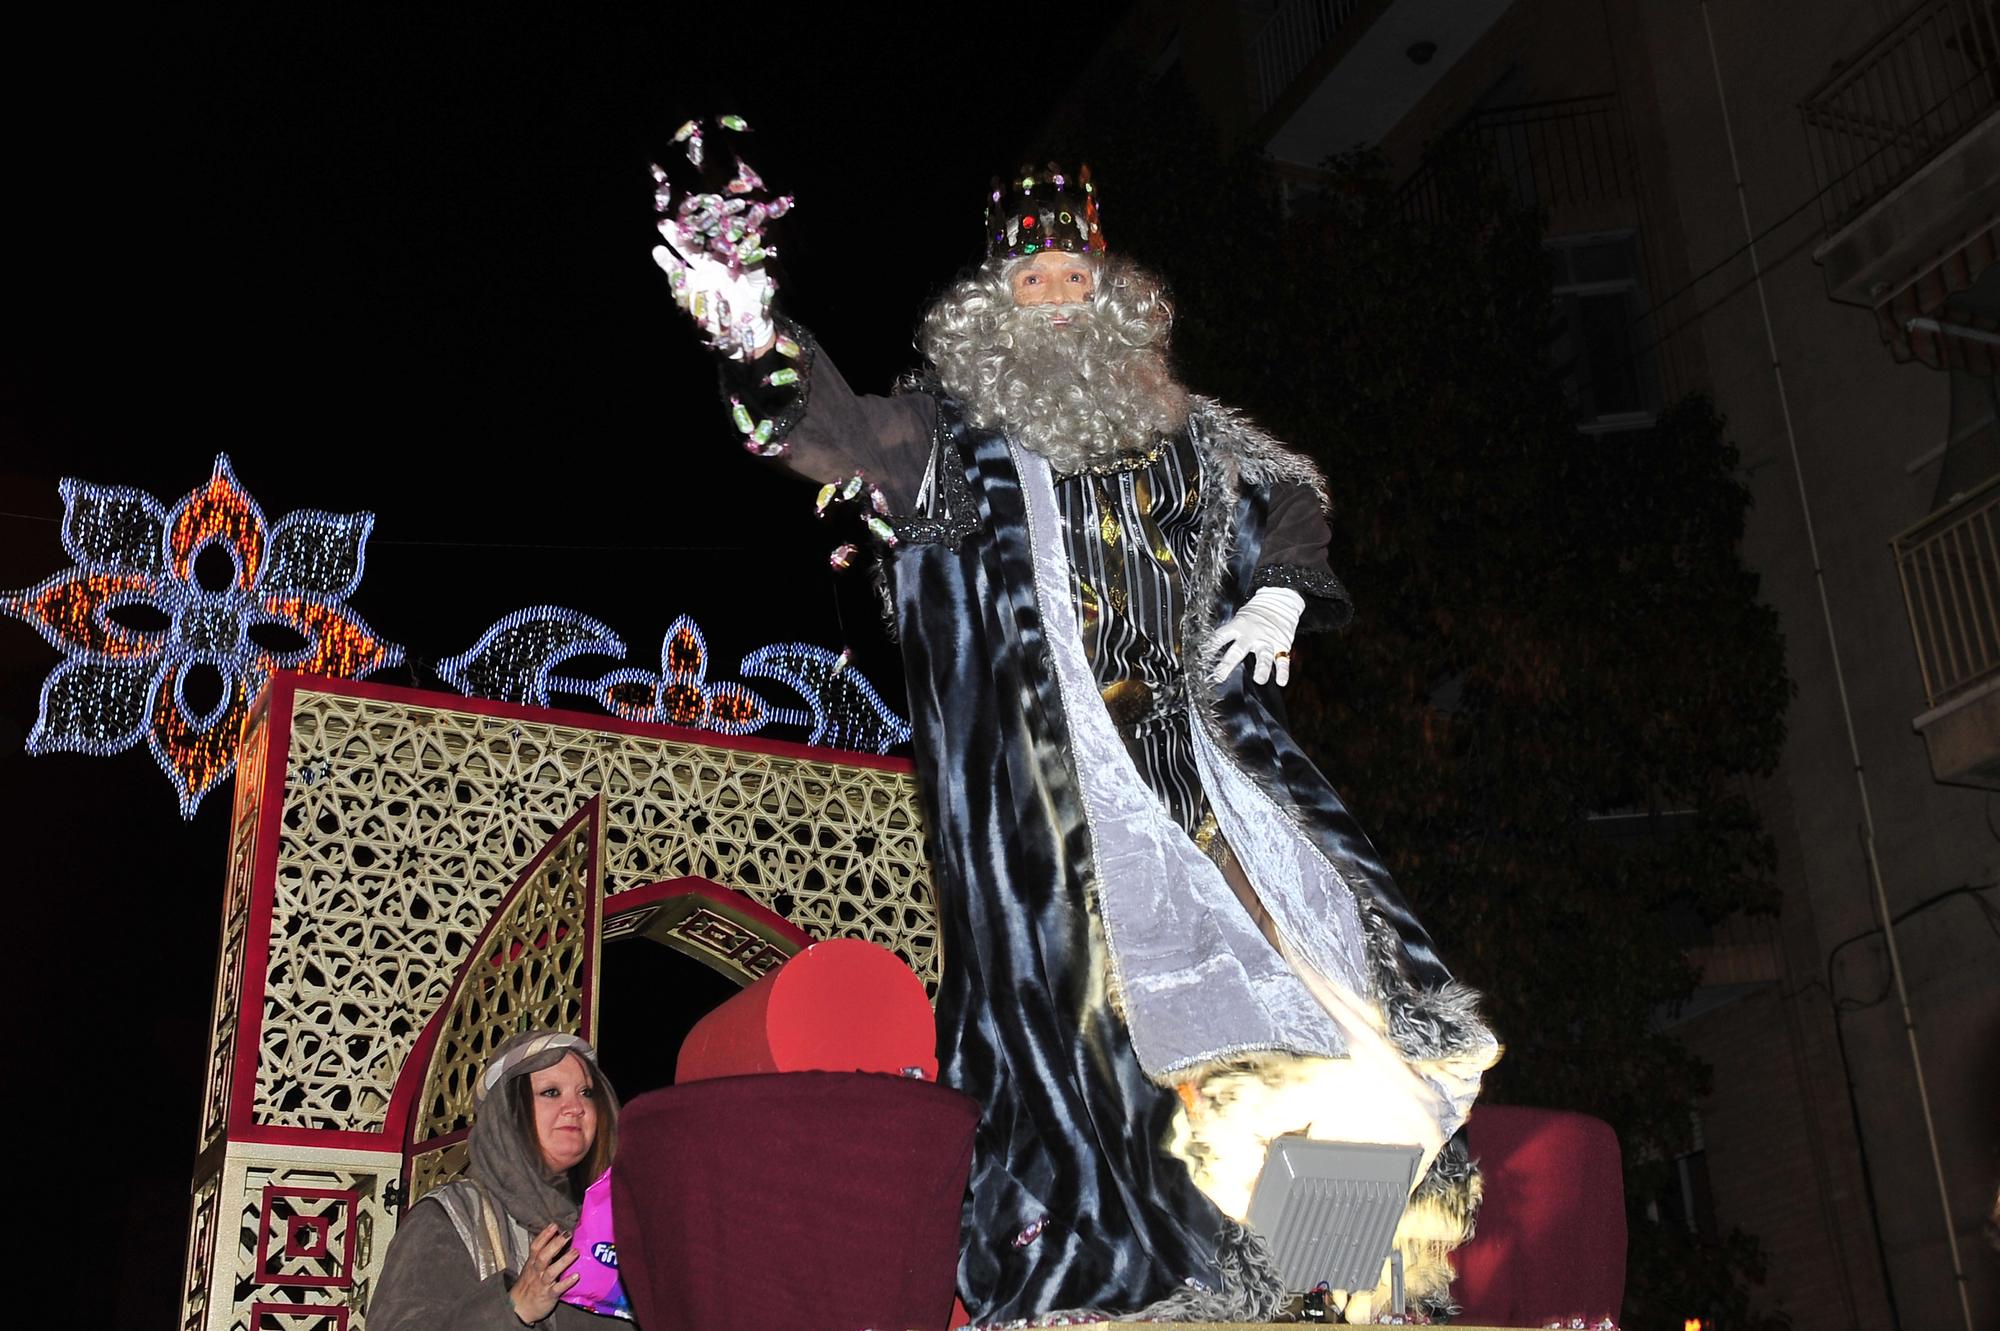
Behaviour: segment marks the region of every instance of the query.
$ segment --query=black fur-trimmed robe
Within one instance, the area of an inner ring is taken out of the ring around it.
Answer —
[[[1051,588],[1047,467],[997,433],[970,428],[943,396],[857,397],[804,336],[800,381],[784,396],[761,385],[777,357],[727,370],[727,385],[790,446],[788,465],[823,482],[865,471],[900,515],[887,571],[901,639],[941,917],[943,968],[937,1015],[943,1079],[983,1103],[961,1239],[960,1294],[977,1323],[1083,1308],[1213,1320],[1262,1319],[1276,1310],[1268,1267],[1245,1255],[1241,1230],[1209,1201],[1165,1144],[1174,1122],[1176,1084],[1257,1056],[1340,1057],[1340,1037],[1232,898],[1175,857],[1182,832],[1109,816],[1104,773],[1118,765],[1086,732],[1102,733],[1102,705],[1079,689],[1067,588]],[[1282,724],[1271,694],[1239,670],[1222,689],[1190,688],[1201,738],[1234,790],[1234,806],[1274,826],[1240,829],[1243,840],[1285,840],[1331,890],[1324,910],[1311,889],[1257,881],[1280,927],[1326,941],[1327,972],[1342,978],[1338,918],[1349,921],[1346,981],[1382,1012],[1393,1044],[1415,1061],[1491,1045],[1471,994],[1454,983],[1357,822]],[[1344,619],[1345,598],[1323,564],[1267,560],[1274,507],[1323,494],[1317,472],[1223,407],[1199,401],[1188,426],[1200,469],[1200,558],[1188,573],[1181,649],[1190,680],[1205,680],[1210,634],[1264,584],[1295,585],[1322,619]],[[1462,1151],[1446,1149],[1419,1192],[1449,1193],[1469,1183]]]

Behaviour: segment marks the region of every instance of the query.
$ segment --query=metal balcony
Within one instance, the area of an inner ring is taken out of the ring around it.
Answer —
[[[1514,0],[1282,0],[1245,44],[1251,138],[1274,160],[1305,171],[1316,171],[1333,155],[1378,142],[1391,133],[1510,6]]]
[[[1474,140],[1490,158],[1493,168],[1518,203],[1556,214],[1586,206],[1631,199],[1635,183],[1629,143],[1614,96],[1606,94],[1498,108],[1472,115],[1453,132],[1455,141]],[[1415,219],[1436,223],[1455,210],[1461,201],[1446,197],[1447,184],[1456,175],[1434,155],[1401,188],[1405,210]],[[1440,145],[1447,152],[1457,145]]]
[[[2000,539],[2000,476],[1996,476],[1894,539],[1891,544],[1900,577],[1928,708],[1913,724],[1925,736],[1936,780],[2000,789]]]
[[[1700,971],[1702,988],[1713,989],[1769,983],[1783,978],[1782,951],[1776,916],[1737,912],[1706,931],[1706,937],[1688,949],[1689,961]]]
[[[2000,5],[1993,0],[1924,0],[1858,51],[1800,105],[1827,238],[1815,252],[1832,298],[1893,313],[1885,329],[1900,358],[1909,359],[1908,318],[1934,314],[1922,292],[1965,285],[1966,247],[1975,246],[1982,263],[2000,210]]]
[[[1270,109],[1298,77],[1349,23],[1362,5],[1362,0],[1288,0],[1273,13],[1249,44],[1255,115],[1260,116]]]
[[[1992,0],[1926,0],[1870,43],[1801,104],[1827,232],[1833,234],[1886,196],[1986,118],[2000,101],[2000,20]]]

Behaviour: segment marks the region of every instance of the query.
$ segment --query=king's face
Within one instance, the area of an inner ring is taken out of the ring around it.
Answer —
[[[1094,290],[1095,266],[1088,256],[1059,250],[1044,250],[1013,267],[1009,274],[1011,294],[1016,307],[1063,306],[1083,303],[1089,301]],[[1067,323],[1060,313],[1053,315],[1052,322]]]

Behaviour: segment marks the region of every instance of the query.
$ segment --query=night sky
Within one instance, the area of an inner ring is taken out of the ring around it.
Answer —
[[[831,574],[824,557],[838,537],[811,517],[811,487],[741,453],[715,395],[714,373],[651,266],[651,159],[688,115],[735,111],[755,127],[742,155],[800,206],[778,233],[789,300],[859,387],[882,391],[910,361],[913,321],[928,296],[976,256],[985,180],[1023,159],[1118,7],[1034,35],[991,7],[722,7],[653,4],[418,6],[378,19],[347,6],[198,5],[44,18],[13,33],[0,86],[9,100],[7,341],[0,388],[0,588],[21,589],[69,566],[59,542],[59,477],[140,486],[171,506],[225,453],[269,519],[302,507],[378,515],[354,609],[412,660],[376,678],[418,685],[501,615],[532,603],[564,604],[607,621],[650,666],[667,623],[684,611],[703,624],[724,670],[749,649],[783,638],[854,647],[865,674],[900,690],[864,576]],[[29,1079],[63,1131],[23,1147],[48,1210],[87,1222],[102,1279],[88,1301],[117,1325],[165,1325],[176,1303],[224,866],[227,790],[183,823],[168,783],[141,748],[110,759],[22,752],[55,651],[18,620],[0,620],[0,775],[17,966],[47,1061]]]

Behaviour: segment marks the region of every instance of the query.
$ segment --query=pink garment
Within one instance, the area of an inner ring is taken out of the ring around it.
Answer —
[[[620,1281],[612,1215],[611,1174],[609,1168],[586,1189],[573,1242],[578,1256],[570,1270],[579,1277],[576,1283],[560,1299],[592,1313],[631,1320],[632,1314]]]

